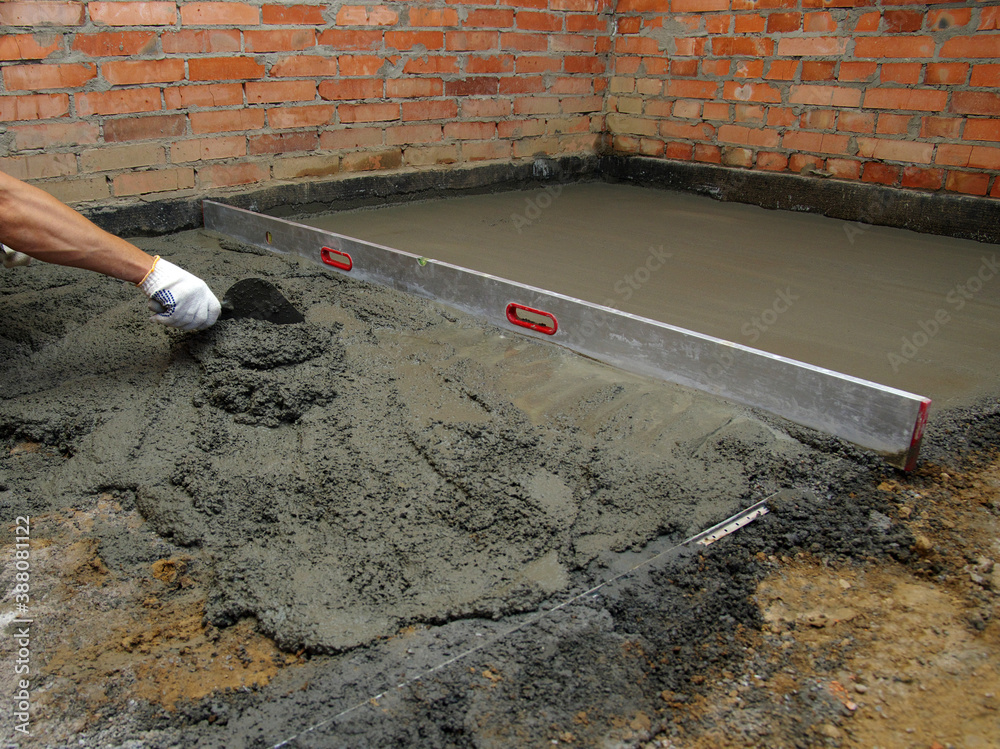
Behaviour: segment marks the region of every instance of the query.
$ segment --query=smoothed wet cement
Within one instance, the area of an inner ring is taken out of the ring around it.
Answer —
[[[438,200],[300,218],[303,223],[558,292],[930,397],[937,408],[970,404],[1000,386],[1000,259],[995,245],[717,201],[700,196],[621,185],[585,183],[523,191]]]

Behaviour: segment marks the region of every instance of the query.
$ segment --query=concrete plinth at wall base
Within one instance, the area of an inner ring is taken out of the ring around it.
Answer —
[[[604,180],[699,194],[720,200],[757,205],[765,208],[814,213],[832,218],[1000,244],[1000,200],[945,193],[932,193],[886,187],[869,183],[729,168],[715,165],[623,155],[586,155],[430,169],[410,169],[340,176],[332,179],[274,183],[259,187],[248,186],[159,199],[81,208],[97,225],[121,236],[151,236],[200,227],[202,223],[202,200],[211,199],[251,210],[280,216],[313,211],[324,212],[422,199],[531,188],[543,183]]]

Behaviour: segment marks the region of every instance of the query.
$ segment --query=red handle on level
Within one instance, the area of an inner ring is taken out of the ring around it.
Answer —
[[[350,271],[353,266],[353,261],[351,257],[348,253],[328,247],[323,246],[321,250],[321,258],[324,263],[345,271]]]
[[[535,331],[549,335],[554,335],[558,329],[558,322],[554,315],[550,313],[513,302],[507,305],[506,310],[506,316],[509,322],[516,325],[528,328]],[[551,321],[551,325],[522,318],[517,315],[517,310],[520,310],[545,318]]]

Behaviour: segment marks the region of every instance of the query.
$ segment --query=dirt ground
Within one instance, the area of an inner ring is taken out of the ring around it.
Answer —
[[[907,476],[840,442],[675,387],[633,379],[420,303],[370,292],[283,259],[224,249],[195,232],[142,242],[203,274],[219,289],[248,274],[271,278],[306,315],[306,324],[271,328],[255,321],[231,321],[195,337],[148,329],[131,290],[61,269],[29,269],[0,295],[7,397],[0,409],[3,625],[1,695],[15,695],[15,518],[30,515],[31,736],[19,735],[11,710],[0,712],[4,745],[32,747],[522,746],[639,747],[987,747],[1000,745],[997,598],[1000,588],[998,402],[938,414],[928,432],[921,469]],[[768,515],[709,547],[677,547],[691,534],[777,491]],[[84,323],[65,316],[65,307],[87,311]]]

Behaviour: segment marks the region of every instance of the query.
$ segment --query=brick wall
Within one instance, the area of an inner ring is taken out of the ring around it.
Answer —
[[[1000,195],[1000,9],[995,2],[916,3],[900,0],[433,0],[372,3],[173,2],[9,0],[0,4],[0,169],[35,182],[69,203],[323,177],[341,172],[440,165],[592,152],[608,147],[620,152],[978,195]]]
[[[671,0],[668,14],[661,0],[619,0],[612,72],[607,105],[607,122],[615,150],[652,156],[714,163],[740,168],[800,173],[901,187],[1000,197],[1000,8],[996,2],[915,2],[911,0]]]
[[[536,153],[560,154],[596,151],[603,133],[603,92],[613,16],[599,9],[605,0],[549,0],[278,4],[266,2],[64,2],[57,0],[0,1],[0,169],[35,182],[69,203],[332,175],[336,172],[527,158]]]

